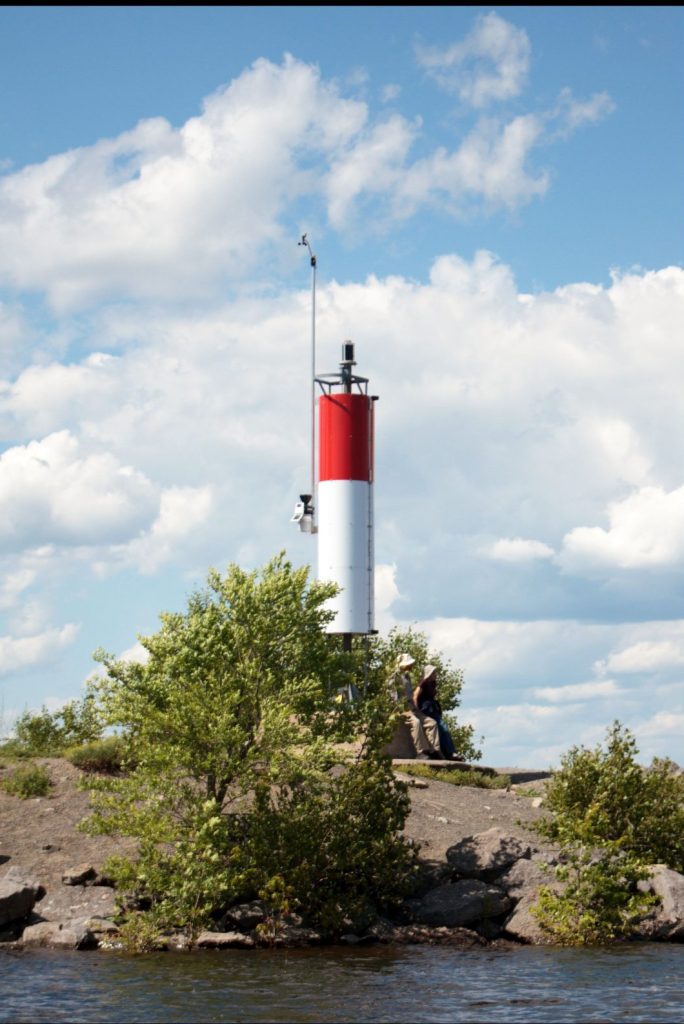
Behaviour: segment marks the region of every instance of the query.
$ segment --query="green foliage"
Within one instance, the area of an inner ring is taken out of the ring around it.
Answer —
[[[101,652],[96,655],[106,673],[95,685],[104,723],[124,732],[134,767],[125,776],[89,778],[94,812],[86,827],[92,832],[134,836],[139,842],[139,859],[110,861],[105,869],[125,896],[147,907],[144,924],[131,925],[132,935],[155,930],[183,927],[193,936],[228,905],[266,892],[275,916],[287,905],[300,908],[312,922],[333,933],[347,919],[398,896],[411,879],[413,853],[399,836],[409,807],[404,788],[393,779],[388,760],[380,752],[393,731],[385,678],[377,669],[365,680],[365,698],[352,706],[330,698],[352,678],[357,665],[323,629],[331,617],[324,604],[335,591],[331,585],[308,581],[307,569],[294,569],[281,555],[258,572],[248,573],[232,565],[224,576],[212,570],[205,590],[190,597],[186,613],[162,614],[159,633],[140,639],[150,656],[145,665],[118,661]],[[361,733],[363,743],[346,765],[333,769],[341,757],[333,742],[354,739]]]
[[[91,741],[100,736],[102,731],[102,725],[93,693],[89,693],[83,699],[69,702],[56,712],[50,713],[44,705],[39,712],[25,711],[17,720],[15,727],[15,739],[8,744],[8,748],[16,756],[60,756],[66,747]]]
[[[434,768],[421,763],[414,765],[401,765],[401,773],[459,786],[497,790],[507,789],[510,785],[510,778],[505,775],[491,775],[467,769],[447,768]]]
[[[608,842],[594,851],[578,842],[564,847],[564,863],[556,869],[557,879],[565,884],[562,891],[555,891],[549,886],[541,888],[538,903],[532,910],[542,926],[562,945],[600,945],[630,936],[636,928],[640,919],[654,903],[654,897],[637,891],[637,883],[648,876],[648,871],[639,859],[623,850],[619,842]]]
[[[1,784],[6,792],[24,799],[46,796],[52,785],[49,774],[43,766],[34,764],[23,764],[14,770],[11,775],[4,779]]]
[[[121,771],[126,765],[131,766],[129,760],[129,746],[126,740],[120,735],[111,735],[100,739],[96,739],[91,742],[67,748],[64,752],[64,756],[79,769],[86,772],[113,773]]]
[[[119,932],[116,938],[117,944],[120,944],[124,951],[130,954],[142,954],[166,948],[167,942],[160,937],[158,927],[153,919],[144,914],[131,914],[119,927]]]
[[[545,805],[554,815],[553,819],[539,827],[551,839],[562,842],[580,839],[589,846],[619,841],[623,850],[647,863],[664,863],[675,870],[684,872],[684,780],[667,760],[655,759],[649,769],[642,768],[636,761],[638,750],[633,735],[617,721],[607,731],[605,749],[600,745],[593,749],[574,747],[562,759],[561,766],[548,784]]]
[[[324,933],[335,934],[350,926],[362,927],[380,911],[389,911],[410,891],[415,875],[415,853],[401,838],[400,833],[410,808],[406,785],[395,779],[388,758],[365,756],[353,762],[323,786],[281,794],[278,805],[262,788],[256,794],[254,827],[245,848],[245,855],[269,880],[261,889],[267,890],[271,879],[280,879],[288,897],[288,908],[304,912]]]
[[[575,746],[562,758],[561,767],[547,784],[545,806],[554,816],[532,826],[544,836],[561,844],[562,865],[556,873],[567,886],[561,893],[543,889],[536,912],[544,927],[562,944],[593,945],[628,936],[655,900],[637,891],[637,882],[647,877],[649,864],[665,863],[677,871],[684,870],[684,783],[669,761],[656,759],[647,770],[636,762],[638,751],[633,735],[617,721],[607,731],[605,748],[600,745],[593,750]]]

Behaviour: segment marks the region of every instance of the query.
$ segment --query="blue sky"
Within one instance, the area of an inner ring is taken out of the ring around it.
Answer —
[[[79,693],[97,646],[135,657],[136,634],[154,631],[159,610],[180,607],[211,565],[257,565],[284,546],[296,561],[314,561],[311,541],[291,531],[290,509],[307,475],[308,266],[296,239],[308,230],[319,258],[319,370],[335,366],[340,341],[350,336],[378,394],[377,537],[379,614],[383,625],[417,621],[466,673],[463,713],[483,735],[489,763],[550,763],[573,742],[595,743],[615,716],[635,730],[645,756],[684,757],[684,501],[681,376],[684,281],[682,242],[682,12],[667,8],[52,8],[3,8],[0,17],[0,689],[5,729],[23,707],[54,706]]]

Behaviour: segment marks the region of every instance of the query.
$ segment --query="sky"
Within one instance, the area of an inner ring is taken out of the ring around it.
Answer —
[[[299,240],[306,231],[318,258],[317,370],[335,370],[342,340],[354,340],[359,368],[380,398],[376,412],[376,577],[379,626],[415,625],[466,674],[459,715],[481,736],[485,764],[551,766],[574,744],[596,745],[616,718],[635,732],[643,760],[666,755],[684,764],[684,321],[682,9],[661,7],[357,7],[7,7],[0,9],[0,720],[5,734],[22,710],[58,706],[82,694],[96,647],[133,659],[163,610],[180,610],[212,566],[258,567],[283,548],[295,564],[315,564],[315,543],[288,521],[309,474],[310,267]]]

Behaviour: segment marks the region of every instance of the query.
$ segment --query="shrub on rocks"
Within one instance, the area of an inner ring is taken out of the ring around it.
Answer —
[[[648,770],[636,763],[638,751],[633,735],[617,721],[607,732],[605,749],[600,745],[593,750],[575,746],[564,756],[547,789],[545,804],[554,816],[533,826],[543,835],[560,843],[563,863],[556,870],[557,877],[566,883],[562,893],[543,888],[535,912],[542,926],[560,943],[572,945],[594,945],[635,934],[657,896],[639,886],[649,875],[648,863],[661,862],[679,871],[684,867],[684,779],[669,760],[655,759]]]
[[[549,838],[560,842],[578,839],[597,845],[614,842],[646,864],[663,863],[677,871],[684,871],[684,778],[671,761],[656,758],[647,770],[637,763],[638,748],[631,732],[616,721],[607,731],[605,747],[598,745],[594,750],[575,746],[561,759],[561,768],[553,774],[546,793],[545,807],[553,813],[553,818],[537,823],[538,830]]]

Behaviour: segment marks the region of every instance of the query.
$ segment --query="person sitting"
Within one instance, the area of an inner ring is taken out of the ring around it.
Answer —
[[[417,759],[422,760],[441,758],[438,726],[435,720],[423,714],[414,703],[411,676],[411,670],[416,663],[414,658],[409,653],[403,653],[397,660],[396,670],[390,679],[390,691],[393,700],[405,707],[405,720],[410,729],[411,736]]]
[[[434,721],[437,725],[439,744],[443,758],[447,760],[464,761],[464,758],[456,753],[455,746],[448,728],[442,719],[442,713],[441,706],[437,697],[437,670],[435,666],[429,664],[424,670],[421,680],[414,693],[413,700],[415,705],[423,716]]]

